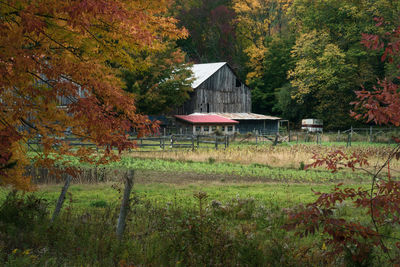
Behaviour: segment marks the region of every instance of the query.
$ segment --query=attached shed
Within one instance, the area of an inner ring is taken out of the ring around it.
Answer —
[[[277,117],[258,114],[252,113],[209,113],[211,114],[220,116],[225,118],[234,120],[239,122],[236,128],[240,133],[252,132],[255,130],[261,133],[273,134],[279,131],[279,120],[282,118]]]
[[[224,117],[216,115],[202,114],[192,114],[190,115],[175,115],[177,120],[177,124],[183,127],[189,128],[193,134],[212,134],[218,129],[225,134],[233,134],[236,130],[235,128],[238,122],[234,120],[228,119]]]

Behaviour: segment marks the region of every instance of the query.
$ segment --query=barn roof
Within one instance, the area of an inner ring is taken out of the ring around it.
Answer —
[[[197,64],[193,64],[192,70],[195,79],[192,84],[192,88],[196,88],[216,72],[222,67],[228,63],[226,62],[219,62],[215,63]]]
[[[175,117],[181,120],[188,122],[192,124],[238,124],[238,122],[237,121],[222,117],[217,115],[201,114],[192,114],[188,115],[175,115]]]
[[[277,117],[259,114],[251,113],[210,113],[208,114],[217,115],[228,119],[239,120],[279,120],[282,118]]]

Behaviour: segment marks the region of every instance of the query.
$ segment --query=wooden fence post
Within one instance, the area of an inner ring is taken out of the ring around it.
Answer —
[[[351,139],[351,133],[349,133],[348,136],[347,144],[346,147],[347,147],[351,146],[351,141],[352,137]]]
[[[117,223],[116,234],[118,238],[118,239],[122,239],[122,237],[125,227],[126,223],[126,219],[129,207],[129,202],[131,190],[133,186],[134,178],[134,171],[130,169],[126,175],[124,193],[122,201],[119,215]]]
[[[288,141],[290,144],[291,140],[291,131],[289,128],[288,133]]]
[[[200,142],[200,138],[198,134],[197,136],[197,149],[199,149]]]
[[[51,222],[55,222],[54,221],[58,216],[60,212],[64,202],[66,194],[70,185],[71,179],[72,181],[72,176],[68,174],[67,175],[64,185],[62,189],[58,200],[52,217]]]
[[[224,136],[224,140],[225,150],[227,147],[227,136]]]
[[[373,135],[372,134],[373,130],[371,125],[370,128],[370,135],[369,133],[370,137],[369,139],[371,140],[369,140],[371,144],[373,141]]]
[[[194,135],[191,136],[192,146],[192,151],[196,150],[195,149],[194,142]]]
[[[273,146],[276,146],[278,143],[278,139],[279,135],[277,131],[275,138],[274,143],[273,141]]]
[[[215,139],[215,149],[218,150],[218,137],[216,134]]]

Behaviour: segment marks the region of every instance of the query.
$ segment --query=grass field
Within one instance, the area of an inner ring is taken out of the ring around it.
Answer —
[[[89,166],[79,163],[75,158],[69,158],[71,164],[82,169],[82,177],[74,181],[70,188],[60,217],[53,224],[49,220],[62,186],[61,184],[40,184],[35,194],[13,195],[9,189],[0,189],[0,265],[11,266],[276,266],[328,266],[327,251],[323,233],[301,238],[281,228],[288,222],[287,212],[316,200],[315,191],[328,192],[337,182],[344,182],[347,187],[369,187],[370,178],[358,169],[354,172],[343,170],[333,173],[321,169],[303,170],[314,153],[324,154],[339,148],[349,153],[362,153],[371,157],[370,170],[386,156],[392,147],[384,145],[370,146],[359,145],[348,148],[337,146],[306,145],[302,144],[274,146],[265,145],[251,146],[240,144],[224,150],[204,149],[194,151],[184,150],[164,152],[133,152],[122,155],[121,161],[104,166]],[[135,181],[125,235],[121,241],[116,238],[115,229],[123,187],[122,180],[125,169],[135,169]],[[336,207],[335,216],[370,224],[370,218],[345,202]],[[355,266],[350,250],[337,256],[331,266]],[[382,252],[373,249],[361,266],[386,265],[381,262]],[[392,165],[394,178],[398,178],[398,163]]]
[[[274,203],[282,207],[290,207],[297,204],[310,202],[316,199],[315,194],[310,190],[321,191],[328,191],[332,188],[332,184],[304,184],[282,183],[269,183],[247,182],[238,183],[204,182],[181,183],[177,180],[177,184],[156,183],[136,184],[134,187],[134,196],[152,201],[161,205],[174,202],[185,203],[189,206],[195,205],[194,194],[201,191],[207,193],[208,197],[208,201],[216,200],[224,202],[236,198],[251,198],[261,204]],[[75,207],[84,209],[92,207],[98,202],[103,202],[112,205],[119,203],[119,198],[120,194],[117,189],[122,187],[122,184],[112,183],[101,183],[99,184],[87,184],[71,185],[69,192],[72,198],[69,203]],[[48,200],[53,207],[59,195],[62,185],[41,185],[35,194]],[[0,189],[0,202],[3,202],[9,190],[4,189]],[[355,187],[361,184],[354,184]]]
[[[158,159],[180,161],[186,162],[190,161],[197,162],[212,162],[235,163],[244,165],[255,164],[259,164],[271,167],[290,169],[298,169],[302,166],[312,162],[312,155],[317,154],[321,155],[340,149],[350,154],[354,153],[361,154],[368,156],[370,165],[369,169],[371,170],[376,166],[383,164],[384,160],[390,152],[394,145],[380,144],[369,145],[368,143],[360,143],[350,147],[334,144],[325,145],[307,144],[300,144],[272,146],[270,144],[252,145],[240,144],[234,143],[227,150],[221,149],[217,150],[213,149],[201,149],[193,151],[186,149],[164,152],[160,151],[156,152],[147,152],[133,151],[124,155],[124,157]],[[395,172],[400,170],[400,162],[394,161],[391,166]]]
[[[305,238],[299,238],[281,228],[286,222],[286,211],[301,203],[307,203],[316,199],[311,189],[328,192],[332,184],[317,184],[267,183],[247,182],[243,183],[197,182],[183,183],[179,180],[174,183],[137,183],[135,186],[125,235],[122,241],[117,240],[114,233],[121,193],[121,184],[83,184],[71,186],[62,214],[55,224],[49,223],[47,214],[53,210],[62,185],[46,185],[40,186],[33,199],[22,201],[20,196],[6,200],[9,190],[1,189],[0,194],[0,215],[4,215],[0,221],[9,218],[8,224],[0,223],[0,231],[6,234],[0,252],[0,263],[6,266],[131,266],[275,266],[324,266],[324,245],[321,235]],[[341,214],[359,220],[368,218],[343,204],[338,210]],[[31,199],[27,194],[22,199]],[[338,257],[338,262],[346,260]]]

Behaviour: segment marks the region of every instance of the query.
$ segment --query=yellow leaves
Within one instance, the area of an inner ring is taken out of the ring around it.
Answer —
[[[238,26],[237,26],[239,38],[242,38],[245,53],[247,54],[250,60],[249,65],[251,69],[247,76],[247,82],[249,82],[253,79],[261,76],[264,71],[263,61],[266,53],[268,51],[265,44],[268,37],[278,36],[287,23],[287,16],[288,8],[292,5],[292,0],[233,0],[233,8],[237,15]]]
[[[249,47],[245,50],[246,54],[248,54],[250,58],[248,66],[252,67],[253,71],[249,72],[247,76],[247,82],[254,78],[259,77],[262,75],[263,71],[263,62],[264,56],[268,49],[261,44],[260,45],[260,46],[253,45]]]

